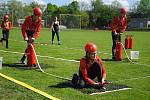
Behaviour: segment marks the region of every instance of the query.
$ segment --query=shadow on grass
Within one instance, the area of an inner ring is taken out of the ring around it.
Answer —
[[[106,58],[108,59],[102,59],[102,61],[115,61],[112,59]]]
[[[18,63],[3,63],[3,66],[14,67],[27,67],[27,65]]]
[[[74,88],[70,81],[64,81],[66,82],[62,82],[52,86],[48,86],[48,87],[57,88],[72,88],[76,90],[83,92],[81,93],[89,94],[99,92],[111,91],[116,90],[127,88],[131,88],[126,85],[115,83],[113,83],[105,85],[106,89],[107,90],[104,90],[100,88],[99,89],[97,88],[88,87],[84,88]]]
[[[72,87],[73,89],[73,84],[72,86],[71,81],[64,81],[66,82],[62,82],[55,85],[49,86],[47,87],[60,88],[65,88]]]
[[[114,60],[115,59],[107,58],[102,58],[102,61],[107,61],[118,62]],[[126,58],[122,59],[123,62],[128,62],[130,61]],[[73,60],[80,61],[80,59],[79,59],[75,59]]]
[[[105,59],[102,59],[102,61],[107,61],[118,62],[124,62],[129,63],[131,61],[127,58],[124,58],[120,61],[119,60],[117,61],[113,59],[109,58]],[[136,60],[135,62],[137,62]]]
[[[28,70],[33,69],[39,69],[36,64],[36,67],[30,67],[25,64],[17,63],[3,63],[3,66],[14,67],[20,69]],[[40,66],[42,69],[51,68],[55,68],[55,66],[50,65],[41,63]]]

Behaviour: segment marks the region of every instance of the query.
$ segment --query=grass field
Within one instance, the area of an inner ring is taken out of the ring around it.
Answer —
[[[48,29],[42,29],[39,37],[36,41],[36,54],[43,56],[48,56],[46,57],[37,57],[42,67],[43,65],[43,70],[51,74],[57,75],[62,77],[71,78],[73,74],[78,72],[79,62],[69,61],[70,60],[78,60],[84,56],[84,46],[87,42],[91,41],[95,43],[99,50],[98,54],[104,61],[105,66],[107,74],[107,79],[110,81],[126,85],[133,89],[128,90],[99,95],[93,95],[91,96],[69,86],[63,86],[60,84],[66,82],[66,80],[59,79],[45,74],[41,72],[37,69],[28,70],[20,69],[16,63],[19,63],[22,54],[18,54],[23,53],[26,47],[26,43],[23,40],[20,29],[15,28],[10,31],[9,49],[6,49],[5,46],[0,46],[0,57],[3,57],[3,67],[0,73],[2,73],[17,80],[21,81],[49,94],[50,95],[63,100],[150,100],[150,57],[150,32],[131,31],[127,31],[122,37],[122,41],[124,44],[125,34],[133,35],[133,50],[140,52],[140,56],[138,60],[135,61],[141,64],[146,64],[144,65],[132,64],[125,58],[127,58],[123,52],[123,61],[109,61],[105,60],[111,58],[111,44],[112,46],[111,37],[111,31],[102,31],[102,30],[94,32],[93,30],[61,30],[61,39],[62,45],[58,46],[56,38],[55,36],[55,44],[53,45],[50,44],[51,36],[51,31]],[[47,100],[47,98],[30,90],[25,88],[10,81],[0,76],[0,100]],[[41,45],[38,43],[49,43],[49,45]],[[131,50],[127,50],[127,52],[129,55]],[[3,52],[5,51],[12,51],[10,52]],[[13,53],[17,51],[18,53]],[[61,59],[56,59],[58,58],[63,58]],[[62,59],[66,59],[67,60],[62,60]]]

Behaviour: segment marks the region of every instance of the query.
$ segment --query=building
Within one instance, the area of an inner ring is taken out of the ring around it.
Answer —
[[[128,28],[130,29],[137,28],[146,28],[150,27],[150,18],[131,18],[128,24]]]

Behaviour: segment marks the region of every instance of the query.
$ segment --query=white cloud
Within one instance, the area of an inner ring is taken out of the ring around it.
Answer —
[[[116,1],[121,2],[119,3],[123,6],[121,7],[127,7],[128,8],[129,7],[129,3],[128,0],[117,0]],[[104,3],[106,4],[110,4],[114,1],[115,1],[115,0],[103,0]],[[130,1],[131,1],[132,0],[130,0]]]
[[[46,5],[46,3],[44,3],[44,0],[19,0],[17,1],[22,1],[22,3],[24,3],[28,4],[32,2],[35,2],[39,4]]]
[[[129,4],[128,0],[117,0],[121,3],[122,7],[126,7],[129,8]]]
[[[86,4],[90,4],[92,3],[90,2],[94,0],[72,0],[72,1],[76,1],[80,3],[81,2],[88,3]]]
[[[45,5],[44,1],[42,0],[33,0],[33,1],[38,3],[39,4]]]
[[[109,5],[115,0],[103,0],[104,3]]]

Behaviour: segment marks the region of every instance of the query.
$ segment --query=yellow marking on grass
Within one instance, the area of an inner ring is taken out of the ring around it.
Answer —
[[[54,97],[46,93],[31,86],[23,82],[19,81],[15,79],[5,75],[1,73],[0,72],[0,76],[11,81],[20,85],[31,90],[44,96],[52,100],[61,100],[59,99]]]

